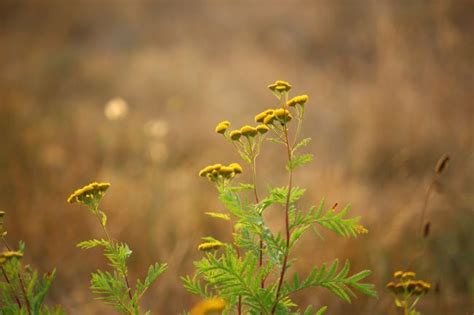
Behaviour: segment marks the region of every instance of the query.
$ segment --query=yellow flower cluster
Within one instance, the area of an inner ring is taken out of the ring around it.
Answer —
[[[203,315],[220,314],[224,309],[226,305],[226,303],[222,298],[214,297],[215,298],[211,298],[204,300],[200,302],[191,309],[191,315]]]
[[[225,244],[219,241],[211,241],[209,242],[205,242],[198,245],[198,250],[203,251],[208,251],[217,249],[223,247]]]
[[[238,141],[242,136],[250,138],[257,136],[259,134],[264,134],[269,131],[269,127],[264,124],[261,124],[254,127],[247,125],[246,125],[242,127],[238,130],[234,130],[229,133],[229,135],[230,139],[234,141]]]
[[[0,266],[9,260],[14,258],[19,259],[23,257],[23,254],[19,251],[7,251],[0,254]]]
[[[106,191],[110,187],[110,183],[100,183],[94,182],[83,187],[77,190],[69,196],[70,197],[66,200],[70,203],[89,204],[94,202],[98,202],[102,198]]]
[[[269,109],[264,111],[260,113],[255,116],[255,121],[258,122],[262,122],[264,127],[266,125],[270,125],[275,124],[273,123],[277,121],[279,122],[283,125],[292,120],[292,116],[288,109],[280,108],[278,109]]]
[[[397,295],[403,295],[407,294],[412,295],[420,295],[425,294],[431,289],[431,285],[429,283],[422,280],[415,280],[416,273],[409,271],[405,272],[401,271],[396,271],[392,276],[397,280],[392,281],[387,284],[387,288]]]
[[[243,170],[239,163],[232,163],[227,166],[223,166],[222,164],[216,164],[210,165],[205,167],[199,171],[199,176],[206,177],[212,181],[216,181],[220,178],[225,179],[230,179],[234,177],[238,174],[241,174]]]
[[[281,80],[276,80],[275,83],[268,85],[268,88],[273,92],[288,92],[291,88],[292,86],[288,82]]]
[[[302,95],[294,97],[292,99],[287,102],[287,106],[292,107],[296,106],[297,105],[304,106],[304,105],[308,100],[308,95]]]

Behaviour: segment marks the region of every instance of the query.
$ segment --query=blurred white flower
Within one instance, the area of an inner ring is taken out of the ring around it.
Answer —
[[[163,120],[159,119],[161,120],[152,120],[147,122],[144,127],[144,132],[149,136],[157,139],[165,137],[167,134],[169,129],[167,120]]]
[[[113,98],[106,104],[104,109],[104,113],[107,119],[112,120],[119,120],[125,118],[128,113],[128,105],[126,101],[124,99],[120,98]]]

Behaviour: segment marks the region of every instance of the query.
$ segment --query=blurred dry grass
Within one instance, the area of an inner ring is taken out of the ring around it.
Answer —
[[[311,99],[304,134],[314,139],[310,149],[317,155],[309,170],[295,175],[299,185],[309,187],[305,203],[318,203],[323,196],[330,202],[352,203],[355,214],[362,215],[371,234],[356,240],[340,240],[328,234],[324,242],[306,238],[301,246],[300,270],[336,257],[352,259],[355,269],[371,268],[381,299],[362,298],[348,306],[319,289],[297,297],[299,301],[330,305],[330,314],[395,314],[390,297],[384,286],[392,271],[403,267],[416,248],[415,235],[424,194],[439,155],[449,151],[453,159],[429,205],[428,216],[433,228],[424,262],[416,268],[420,277],[440,285],[440,292],[430,294],[420,307],[425,314],[468,314],[474,310],[474,210],[474,156],[473,55],[474,3],[470,1],[293,1],[222,3],[215,1],[166,2],[98,1],[23,1],[3,0],[0,6],[0,207],[8,212],[7,223],[12,239],[27,241],[29,261],[45,271],[57,266],[59,272],[49,301],[63,304],[71,314],[103,314],[111,311],[93,300],[88,290],[89,273],[104,264],[98,252],[82,252],[75,248],[77,241],[102,234],[84,209],[71,207],[64,202],[72,190],[95,179],[113,183],[103,206],[109,214],[112,235],[128,242],[135,251],[131,263],[131,276],[143,274],[147,265],[156,260],[169,262],[170,268],[146,300],[147,306],[162,314],[177,314],[195,301],[181,286],[178,276],[192,272],[192,261],[200,256],[195,249],[201,236],[210,234],[226,238],[228,230],[218,227],[201,213],[220,207],[211,186],[195,175],[200,166],[216,161],[230,162],[238,157],[213,132],[214,124],[225,117],[237,125],[250,121],[255,113],[275,103],[265,84],[279,78],[293,82],[295,93],[308,93]],[[284,164],[278,149],[268,146],[261,159],[262,177],[276,185],[283,185],[283,177],[272,172]],[[103,106],[117,96],[128,103],[128,115],[118,120],[107,120]],[[276,224],[280,221],[277,211],[267,219]]]

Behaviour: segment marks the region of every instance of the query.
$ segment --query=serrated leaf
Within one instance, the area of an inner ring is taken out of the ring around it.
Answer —
[[[326,311],[328,307],[326,306],[324,306],[320,308],[315,314],[316,315],[323,315]]]
[[[293,155],[293,159],[289,162],[287,166],[287,170],[293,170],[310,162],[313,160],[313,154],[302,154],[304,155],[294,156]]]
[[[298,143],[294,146],[293,151],[294,152],[298,149],[302,147],[306,146],[310,143],[311,139],[311,138],[308,137],[303,139]]]
[[[109,242],[106,240],[102,239],[98,240],[96,239],[94,239],[90,240],[82,241],[75,246],[82,249],[90,249],[99,246],[104,246],[104,247],[109,245]]]

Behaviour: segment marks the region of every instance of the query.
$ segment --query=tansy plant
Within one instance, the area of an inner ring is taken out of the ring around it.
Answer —
[[[388,282],[386,286],[394,295],[395,306],[405,315],[418,315],[422,314],[416,308],[421,299],[430,291],[431,287],[430,283],[420,280],[415,280],[415,272],[411,271],[396,271],[393,275],[394,280]],[[440,184],[441,174],[445,171],[450,159],[449,154],[444,154],[438,159],[429,185],[426,191],[420,217],[419,228],[419,247],[411,259],[408,269],[411,270],[416,263],[423,263],[423,258],[430,233],[430,222],[425,220],[425,216],[428,209],[428,203],[433,190]]]
[[[247,125],[235,130],[230,130],[230,124],[227,120],[218,124],[215,131],[223,136],[237,151],[249,170],[252,179],[252,183],[237,183],[236,179],[244,170],[238,163],[210,165],[200,170],[199,175],[206,178],[216,186],[220,200],[226,208],[226,212],[207,212],[206,214],[218,220],[226,221],[233,226],[233,243],[226,243],[211,237],[204,237],[198,249],[203,251],[203,258],[195,262],[196,272],[194,276],[187,276],[182,278],[185,288],[190,292],[201,297],[204,301],[219,298],[226,302],[224,313],[251,314],[322,314],[328,307],[322,306],[316,312],[311,304],[303,310],[292,299],[293,294],[307,288],[324,287],[346,302],[350,302],[355,295],[354,290],[370,296],[376,297],[373,284],[360,282],[371,273],[368,269],[349,276],[350,265],[348,260],[340,268],[338,260],[314,268],[306,275],[301,275],[291,270],[295,259],[292,254],[295,245],[305,232],[323,227],[343,237],[352,237],[368,232],[359,222],[359,217],[348,217],[349,205],[338,211],[335,206],[327,208],[324,201],[304,212],[298,205],[298,200],[305,194],[305,189],[295,186],[293,182],[294,171],[312,160],[312,154],[299,154],[300,149],[309,144],[310,138],[300,139],[300,133],[308,98],[306,94],[289,99],[290,84],[284,81],[277,81],[268,87],[278,99],[279,103],[276,108],[263,111],[255,116],[256,126]],[[287,160],[288,183],[284,186],[270,188],[266,197],[260,197],[257,185],[257,159],[263,144],[267,141],[282,146]],[[280,216],[283,228],[283,233],[276,233],[269,228],[263,216],[269,210]]]
[[[83,249],[90,249],[99,246],[104,248],[104,255],[107,259],[113,272],[98,270],[92,274],[91,283],[91,291],[96,294],[98,299],[112,306],[121,313],[132,314],[141,314],[139,303],[141,298],[147,290],[167,268],[166,264],[156,263],[150,266],[144,281],[137,280],[135,287],[132,287],[129,278],[127,264],[127,259],[131,256],[132,252],[126,243],[119,242],[111,238],[106,228],[107,222],[107,215],[99,208],[100,202],[110,185],[109,183],[92,183],[82,188],[75,191],[68,199],[68,203],[76,203],[85,205],[94,216],[96,216],[105,234],[106,239],[94,239],[81,242],[76,246]],[[150,314],[149,310],[146,314]]]
[[[55,277],[56,273],[54,269],[50,272],[41,275],[29,265],[23,265],[22,261],[25,251],[25,244],[21,241],[17,250],[13,250],[6,240],[7,231],[3,227],[5,212],[0,211],[0,236],[4,248],[0,255],[0,269],[1,273],[0,288],[1,301],[0,306],[0,314],[20,314],[24,315],[53,314],[64,314],[60,307],[50,308],[44,304],[45,297],[49,290]]]
[[[415,279],[416,274],[414,272],[410,271],[405,272],[401,271],[396,271],[393,275],[394,280],[388,283],[387,288],[394,294],[395,298],[395,303],[398,308],[403,309],[403,315],[418,315],[420,314],[415,308],[417,304],[424,295],[431,289],[431,285],[424,281]]]

